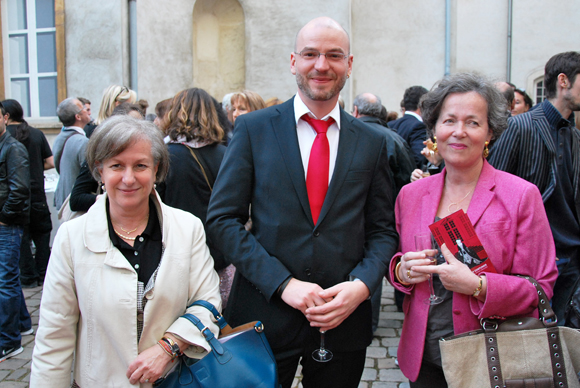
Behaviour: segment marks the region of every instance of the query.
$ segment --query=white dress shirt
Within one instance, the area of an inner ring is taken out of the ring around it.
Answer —
[[[294,108],[297,132],[299,146],[305,175],[306,179],[310,154],[312,146],[317,135],[316,131],[305,121],[300,118],[305,114],[309,114],[313,118],[318,119],[308,108],[301,99],[299,94],[296,94],[294,100]],[[337,155],[339,139],[340,121],[340,110],[338,102],[329,114],[319,119],[327,120],[331,116],[335,122],[328,127],[327,136],[329,143],[330,150],[329,165],[329,185],[331,180],[335,166]]]

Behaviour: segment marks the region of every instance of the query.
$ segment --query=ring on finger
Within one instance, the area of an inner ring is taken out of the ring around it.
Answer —
[[[408,269],[407,272],[407,276],[409,280],[413,279],[413,277],[411,275],[411,269]]]
[[[149,379],[145,379],[145,383],[149,383]]]

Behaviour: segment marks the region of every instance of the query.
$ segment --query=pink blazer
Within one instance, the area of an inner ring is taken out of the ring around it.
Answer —
[[[538,297],[534,287],[526,280],[508,274],[528,275],[538,280],[550,299],[557,274],[554,242],[540,193],[536,186],[518,177],[495,169],[485,161],[467,213],[498,274],[487,274],[487,293],[485,304],[468,295],[453,293],[453,322],[455,334],[480,329],[479,319],[495,315],[506,317],[525,315],[537,316]],[[403,187],[396,201],[396,226],[400,236],[399,251],[391,261],[387,279],[398,289],[407,294],[403,305],[405,316],[398,352],[398,359],[401,370],[411,381],[415,381],[418,376],[422,360],[425,340],[429,306],[422,301],[429,296],[427,282],[406,287],[393,280],[396,258],[409,251],[415,251],[414,235],[429,233],[428,225],[433,223],[442,193],[446,171],[439,174],[426,178]]]

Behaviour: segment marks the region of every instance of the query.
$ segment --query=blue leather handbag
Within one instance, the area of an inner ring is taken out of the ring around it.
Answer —
[[[196,305],[207,308],[214,316],[220,328],[220,339],[216,338],[210,330],[195,316],[191,314],[186,314],[182,316],[194,324],[201,332],[211,348],[211,352],[201,359],[194,359],[183,355],[178,359],[177,364],[165,377],[156,381],[152,386],[162,388],[176,388],[180,387],[197,388],[229,388],[242,387],[279,388],[277,369],[275,358],[263,331],[265,327],[258,321],[249,323],[232,329],[213,305],[205,301],[197,301],[188,307]]]

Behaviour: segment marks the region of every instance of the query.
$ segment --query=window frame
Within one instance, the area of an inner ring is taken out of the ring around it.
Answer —
[[[67,92],[66,88],[65,35],[65,23],[64,0],[54,0],[55,4],[55,27],[36,29],[35,26],[26,30],[29,37],[28,42],[35,40],[34,45],[36,45],[36,39],[30,39],[31,33],[36,37],[36,32],[55,32],[56,60],[56,73],[49,73],[53,76],[56,75],[57,81],[57,102],[60,102],[66,98]],[[9,69],[9,46],[3,43],[8,41],[9,34],[8,32],[7,13],[7,0],[0,0],[0,51],[2,54],[2,59],[0,62],[0,71],[3,76],[0,76],[0,99],[11,98],[10,80],[12,76],[5,71]],[[38,95],[38,84],[33,87],[31,82],[30,89],[30,110],[31,116],[27,117],[35,120],[58,121],[57,116],[40,116],[39,112]],[[28,27],[30,27],[30,20],[32,12],[27,6],[27,13]],[[28,62],[36,61],[36,51],[34,51],[34,57],[29,55]],[[29,71],[28,78],[32,78],[33,73]],[[29,54],[32,50],[29,47]],[[36,72],[36,79],[39,78]],[[46,76],[45,72],[42,76]]]

